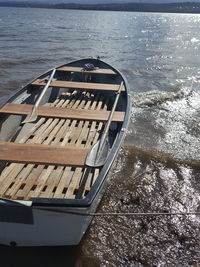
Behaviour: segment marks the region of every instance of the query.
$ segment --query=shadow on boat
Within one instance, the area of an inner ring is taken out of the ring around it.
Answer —
[[[79,246],[74,246],[52,247],[11,247],[0,245],[0,252],[1,262],[0,266],[7,267],[37,267],[46,267],[44,266],[53,267],[74,267],[76,262],[77,257],[79,253]]]

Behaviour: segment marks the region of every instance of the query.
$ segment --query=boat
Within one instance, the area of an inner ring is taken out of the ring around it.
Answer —
[[[68,63],[50,70],[41,75],[13,94],[0,108],[0,244],[11,246],[55,246],[78,245],[92,219],[91,213],[95,212],[105,190],[107,181],[106,177],[126,135],[131,109],[131,102],[128,84],[124,76],[115,68],[99,59],[87,58]]]

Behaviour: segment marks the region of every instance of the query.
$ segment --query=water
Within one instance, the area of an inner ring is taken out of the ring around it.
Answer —
[[[51,67],[81,58],[97,56],[121,70],[128,79],[131,89],[133,104],[131,122],[124,146],[121,150],[109,176],[108,186],[98,211],[103,212],[113,211],[120,212],[183,212],[200,210],[200,156],[199,147],[200,127],[200,92],[199,88],[200,70],[200,37],[199,33],[200,15],[168,14],[58,10],[19,8],[0,8],[0,94],[2,102],[16,89]],[[198,266],[200,262],[200,216],[180,216],[152,217],[119,218],[104,217],[94,219],[89,230],[79,246],[74,248],[0,248],[1,262],[4,266],[75,266],[116,266]]]

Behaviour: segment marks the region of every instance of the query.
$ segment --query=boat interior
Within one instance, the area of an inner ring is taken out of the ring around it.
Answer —
[[[32,109],[48,80],[51,73],[51,71],[44,74],[26,86],[12,97],[0,110],[0,197],[12,200],[30,200],[34,198],[57,198],[66,199],[85,198],[98,177],[102,167],[96,167],[90,168],[85,165],[85,160],[88,152],[101,136],[113,105],[118,89],[122,80],[121,75],[99,61],[98,67],[94,70],[83,70],[84,61],[76,64],[70,64],[57,68],[54,76],[37,110],[37,121],[24,123],[23,122],[27,115]],[[124,86],[110,126],[109,135],[109,144],[111,149],[121,128],[124,119],[126,106],[125,88]]]

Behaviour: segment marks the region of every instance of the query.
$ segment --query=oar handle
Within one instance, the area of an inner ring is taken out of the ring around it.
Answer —
[[[56,69],[53,69],[53,70],[49,79],[47,83],[42,91],[42,92],[39,97],[35,104],[34,108],[37,108],[41,100],[49,86],[54,76]]]
[[[119,97],[123,87],[123,83],[124,85],[123,81],[122,81],[117,92],[116,93],[117,95],[114,102],[113,107],[109,115],[108,120],[106,124],[105,129],[103,135],[105,135],[106,136],[109,130],[110,124],[116,108],[116,106],[118,102]]]

